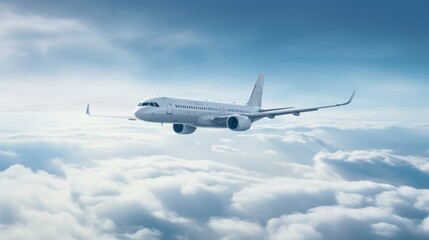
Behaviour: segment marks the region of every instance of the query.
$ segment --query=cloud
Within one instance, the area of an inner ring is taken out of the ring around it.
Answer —
[[[423,239],[424,235],[410,219],[403,218],[386,210],[372,207],[361,208],[357,209],[351,209],[340,206],[325,206],[312,209],[305,214],[299,213],[281,216],[280,218],[274,218],[268,221],[267,230],[272,238],[276,239],[281,237],[290,236],[297,236],[297,239],[307,239],[315,237],[321,239],[343,238],[350,239],[376,239],[382,237],[390,237],[396,239],[401,239],[405,238],[412,239]]]
[[[109,239],[136,239],[143,237],[150,239],[176,238],[181,239],[205,238],[210,239],[281,239],[287,236],[299,239],[330,239],[343,236],[352,236],[357,239],[382,237],[403,238],[427,238],[426,219],[429,208],[429,191],[407,187],[400,187],[368,181],[340,181],[328,179],[307,179],[265,176],[225,164],[207,160],[188,160],[166,156],[142,157],[94,160],[85,165],[65,164],[60,165],[64,175],[60,177],[41,171],[33,171],[21,165],[14,165],[0,173],[0,187],[4,190],[0,194],[2,235],[8,237],[27,237],[30,233],[34,239],[46,238],[46,234],[65,237]],[[43,226],[56,226],[45,231],[36,231]]]
[[[53,125],[46,125],[43,119],[35,118],[32,124],[44,127],[22,131],[28,124],[11,120],[0,131],[2,150],[17,153],[15,158],[1,162],[3,170],[0,174],[0,187],[8,190],[0,193],[0,230],[11,237],[26,238],[32,232],[34,238],[46,238],[45,234],[35,231],[45,225],[53,226],[46,234],[68,238],[127,239],[147,238],[152,239],[282,239],[287,236],[299,239],[330,239],[334,236],[347,236],[348,231],[358,238],[404,238],[425,239],[429,235],[427,220],[429,197],[428,190],[420,187],[425,179],[406,180],[414,177],[398,175],[405,169],[413,169],[414,173],[425,174],[427,170],[425,155],[402,154],[410,145],[391,144],[391,149],[360,149],[351,143],[344,148],[338,146],[347,128],[304,127],[277,128],[270,126],[239,134],[229,131],[202,129],[194,135],[186,136],[174,135],[170,128],[125,122],[120,125],[108,121],[84,118],[71,113],[69,118],[60,120],[46,116]],[[361,129],[356,131],[372,131],[376,138],[392,132],[402,132],[405,139],[414,136],[416,129],[404,127],[400,130],[389,128],[378,130]],[[189,152],[189,144],[199,143],[197,148]],[[384,174],[378,175],[371,173],[373,167]]]
[[[226,219],[212,218],[208,223],[208,225],[215,233],[217,235],[222,239],[261,239],[263,236],[263,228],[259,224],[241,220],[235,218],[231,219]]]
[[[233,140],[229,138],[220,138],[220,140],[221,142],[226,144],[230,144],[234,143],[234,140]]]
[[[75,19],[65,19],[41,16],[39,15],[18,13],[10,8],[1,7],[0,10],[0,36],[3,42],[1,50],[10,52],[9,58],[13,52],[17,57],[29,55],[34,50],[41,54],[47,54],[52,48],[59,47],[66,45],[86,44],[90,43],[95,46],[95,43],[100,43],[98,36],[95,34],[81,22]]]
[[[73,155],[77,156],[80,148],[75,144],[56,144],[49,141],[34,140],[14,144],[4,143],[3,144],[14,150],[4,152],[0,152],[0,170],[3,170],[14,164],[21,164],[31,168],[34,170],[42,170],[59,175],[62,175],[61,165],[64,160],[71,162],[75,159]]]
[[[0,214],[2,217],[1,227],[2,233],[2,237],[10,239],[13,238],[23,239],[28,238],[40,239],[47,238],[102,238],[106,235],[95,232],[91,227],[91,224],[99,224],[89,220],[79,208],[70,201],[70,195],[67,182],[61,179],[43,172],[34,173],[31,170],[20,165],[15,165],[1,173],[0,182],[1,188],[5,190],[0,193],[0,197],[1,205],[10,207],[8,215]]]
[[[338,204],[344,206],[352,208],[360,207],[369,204],[366,202],[373,202],[373,199],[371,198],[366,198],[365,195],[352,193],[337,192],[336,195],[336,199]]]
[[[392,238],[400,232],[400,230],[396,225],[388,224],[390,223],[378,222],[380,223],[372,224],[371,226],[374,234],[378,236],[383,237]]]
[[[263,153],[267,155],[275,155],[278,153],[276,151],[268,149],[269,150],[265,150]]]
[[[229,155],[235,155],[239,154],[241,155],[246,154],[246,153],[236,148],[231,147],[226,145],[212,145],[211,148],[212,151],[217,153],[221,153]]]
[[[134,240],[139,240],[143,239],[148,240],[155,240],[160,239],[162,235],[159,231],[147,229],[145,228],[143,229],[141,229],[136,232],[132,234],[124,234],[124,235],[127,239]]]
[[[427,188],[429,181],[429,167],[428,158],[415,156],[402,156],[396,155],[390,150],[356,150],[351,152],[341,151],[337,151],[332,153],[324,151],[319,152],[314,158],[315,162],[315,168],[323,174],[344,179],[353,180],[357,180],[361,179],[387,183],[397,185],[407,185],[422,188]]]
[[[295,239],[299,240],[312,239],[318,240],[319,239],[324,239],[322,235],[314,229],[312,227],[301,224],[291,224],[286,226],[282,226],[278,229],[273,229],[272,225],[276,224],[272,222],[270,223],[272,224],[268,226],[269,238],[270,239],[276,240],[287,239]]]
[[[50,76],[57,74],[56,79],[62,79],[58,75],[74,73],[64,67],[85,69],[89,65],[95,68],[108,65],[112,68],[119,62],[130,64],[136,60],[136,56],[125,48],[116,44],[111,37],[79,18],[51,16],[48,14],[37,13],[37,11],[27,11],[6,5],[0,5],[0,38],[2,43],[0,46],[0,61],[2,63],[3,75],[2,79],[8,79],[12,78],[16,81],[18,80],[17,76],[27,73],[33,78],[48,72]]]
[[[0,149],[0,157],[11,158],[16,158],[18,156],[16,152],[12,151],[1,151]]]
[[[304,212],[321,205],[331,205],[339,203],[345,203],[344,197],[337,198],[337,193],[344,193],[367,196],[376,194],[393,188],[392,186],[384,184],[377,184],[372,182],[364,181],[349,182],[345,181],[331,181],[316,179],[303,179],[285,178],[278,178],[268,179],[262,182],[249,185],[234,193],[231,202],[231,207],[239,213],[251,218],[263,219],[265,221],[269,219],[280,212],[286,214],[291,214],[295,212]],[[367,203],[359,202],[358,207],[367,205]],[[252,209],[258,209],[258,211],[252,211]],[[347,207],[352,204],[346,203]]]

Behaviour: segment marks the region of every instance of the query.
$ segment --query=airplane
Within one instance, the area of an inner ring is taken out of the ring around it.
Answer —
[[[218,102],[183,99],[167,97],[152,97],[140,102],[134,111],[134,116],[116,116],[94,115],[90,113],[90,108],[88,103],[86,110],[87,115],[95,117],[104,117],[123,118],[134,121],[138,119],[143,121],[161,123],[172,123],[174,132],[178,134],[190,134],[196,131],[197,127],[227,128],[233,131],[245,131],[251,128],[252,123],[266,117],[272,119],[279,115],[291,114],[297,116],[305,112],[316,111],[320,109],[342,106],[351,103],[355,90],[347,102],[336,104],[316,107],[304,108],[286,107],[266,109],[261,109],[264,79],[264,74],[259,74],[248,102],[244,105]]]

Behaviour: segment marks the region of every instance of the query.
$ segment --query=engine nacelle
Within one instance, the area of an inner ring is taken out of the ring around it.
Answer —
[[[228,128],[234,131],[244,131],[248,130],[251,126],[251,121],[247,116],[237,115],[233,115],[229,117],[228,117],[226,122]]]
[[[173,124],[173,129],[175,133],[180,134],[190,134],[194,132],[195,132],[196,129],[197,128],[186,124]]]

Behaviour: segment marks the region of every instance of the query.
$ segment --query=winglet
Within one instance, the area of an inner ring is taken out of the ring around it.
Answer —
[[[91,115],[90,112],[89,108],[89,104],[87,104],[86,113],[86,114],[90,116]]]
[[[351,96],[350,99],[345,103],[347,104],[351,103],[352,100],[355,94],[355,91],[354,91]]]

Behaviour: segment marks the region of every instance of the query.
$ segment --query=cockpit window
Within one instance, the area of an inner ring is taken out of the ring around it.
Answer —
[[[144,103],[139,103],[138,106],[146,106],[159,107],[159,104],[155,102],[142,102]]]

